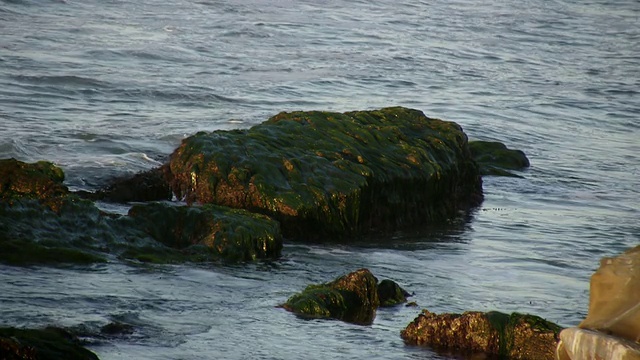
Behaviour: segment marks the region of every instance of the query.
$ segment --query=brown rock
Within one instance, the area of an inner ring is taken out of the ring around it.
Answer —
[[[407,344],[426,345],[439,350],[455,351],[463,353],[484,353],[508,359],[533,360],[554,359],[560,328],[556,325],[536,316],[514,313],[510,315],[498,312],[466,312],[462,314],[435,314],[425,310],[400,333]]]

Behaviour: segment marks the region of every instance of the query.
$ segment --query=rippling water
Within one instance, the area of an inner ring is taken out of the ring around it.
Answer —
[[[576,324],[586,315],[589,277],[601,259],[640,243],[640,5],[636,0],[600,1],[557,0],[429,1],[232,1],[0,0],[0,158],[13,157],[26,161],[49,159],[64,168],[69,187],[94,190],[112,177],[158,166],[184,137],[197,131],[249,127],[280,111],[320,109],[342,111],[400,105],[421,109],[428,115],[459,122],[471,138],[502,141],[529,154],[532,165],[522,179],[485,177],[486,202],[469,217],[446,227],[404,232],[346,246],[287,244],[280,261],[227,267],[207,265],[133,267],[115,263],[87,268],[16,268],[0,266],[0,324],[16,326],[63,325],[96,328],[115,320],[135,325],[135,333],[116,339],[96,340],[91,347],[102,359],[154,359],[249,358],[270,359],[385,358],[448,359],[429,350],[404,346],[398,332],[420,312],[417,308],[382,309],[371,327],[334,321],[305,321],[274,307],[310,283],[323,282],[363,266],[381,278],[393,278],[414,294],[414,302],[433,311],[493,310],[530,312],[567,326]]]

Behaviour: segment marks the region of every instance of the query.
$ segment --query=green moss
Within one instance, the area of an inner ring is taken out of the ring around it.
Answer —
[[[473,158],[480,166],[480,172],[484,175],[505,176],[520,177],[508,170],[522,170],[530,166],[529,161],[523,151],[509,149],[503,144],[499,142],[479,141],[469,141],[469,148]]]
[[[0,352],[9,359],[14,358],[19,358],[45,360],[52,360],[65,359],[74,360],[99,359],[94,353],[79,345],[79,341],[64,330],[51,328],[42,330],[30,329],[21,329],[5,327],[0,329]]]
[[[75,249],[69,248],[43,246],[32,242],[24,241],[7,240],[0,238],[0,262],[12,265],[20,265],[18,266],[41,264],[51,265],[56,264],[77,264],[82,265],[96,263],[106,262],[105,258],[91,253]]]
[[[507,358],[514,353],[514,346],[517,336],[522,336],[516,333],[516,329],[519,324],[526,323],[535,331],[543,333],[552,332],[557,338],[562,329],[561,327],[538,316],[528,314],[514,313],[509,315],[496,311],[486,312],[486,317],[489,321],[492,327],[497,331],[498,335],[499,346],[498,355],[502,357]]]
[[[265,258],[276,258],[280,256],[282,245],[282,238],[280,231],[279,224],[266,216],[252,213],[247,211],[211,205],[198,207],[173,206],[160,203],[152,203],[132,206],[129,214],[144,231],[157,241],[171,248],[180,250],[191,259],[197,258],[200,254],[205,260],[213,257],[230,261],[249,261]]]
[[[377,228],[382,230],[415,223],[438,221],[455,215],[458,209],[476,201],[482,196],[478,170],[468,153],[466,136],[457,124],[427,117],[419,111],[397,107],[371,111],[337,113],[316,111],[281,113],[248,130],[199,133],[185,140],[171,156],[170,167],[174,178],[173,191],[188,202],[212,203],[264,213],[280,221],[286,237],[301,238],[326,236],[345,238]]]
[[[378,295],[380,302],[380,306],[385,307],[394,306],[406,302],[409,294],[396,283],[391,280],[386,279],[381,281],[378,285]]]
[[[369,324],[373,321],[379,302],[377,294],[377,279],[365,268],[337,278],[333,282],[307,286],[304,291],[289,298],[282,307],[299,315],[312,318],[333,318],[357,324]]]

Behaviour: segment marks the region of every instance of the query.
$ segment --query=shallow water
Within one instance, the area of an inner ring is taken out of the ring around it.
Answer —
[[[196,132],[252,126],[281,111],[320,109],[342,111],[400,105],[421,109],[428,115],[458,122],[473,139],[498,140],[527,152],[532,164],[521,178],[484,178],[485,202],[470,215],[442,228],[408,231],[348,245],[286,244],[282,260],[234,266],[200,265],[138,267],[114,263],[87,268],[17,268],[0,266],[0,325],[21,326],[63,325],[96,328],[115,320],[135,325],[135,333],[116,339],[94,339],[91,348],[103,359],[199,359],[203,358],[318,359],[336,358],[445,359],[453,357],[403,345],[398,332],[419,314],[419,308],[380,309],[372,326],[358,326],[335,321],[302,320],[275,306],[310,283],[323,282],[365,266],[380,278],[392,278],[415,294],[412,300],[434,312],[489,310],[530,312],[567,326],[576,324],[586,315],[589,278],[602,256],[611,256],[640,243],[640,54],[640,8],[637,1],[492,1],[480,4],[467,0],[442,2],[340,1],[93,1],[0,0],[0,158],[15,157],[23,161],[52,160],[65,170],[70,188],[94,190],[114,176],[156,167],[187,136]]]

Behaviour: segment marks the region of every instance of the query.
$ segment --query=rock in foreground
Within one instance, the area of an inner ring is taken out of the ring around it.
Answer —
[[[326,237],[343,239],[375,229],[388,230],[412,224],[423,224],[456,216],[458,211],[479,203],[482,197],[481,178],[476,164],[469,152],[466,135],[457,124],[427,117],[418,110],[396,107],[378,110],[337,113],[316,111],[281,113],[261,124],[245,130],[202,132],[185,139],[171,157],[170,164],[174,193],[188,202],[211,203],[266,214],[281,222],[283,234],[288,237],[305,239]]]
[[[380,305],[378,281],[368,269],[361,269],[340,277],[329,283],[308,286],[304,291],[290,297],[282,307],[303,317],[316,318],[332,318],[358,324],[371,324],[375,318],[377,309]],[[392,283],[399,289],[402,289],[390,280],[385,281]]]
[[[561,327],[536,316],[514,313],[510,315],[498,312],[466,312],[462,314],[435,314],[424,309],[421,314],[400,333],[406,343],[414,345],[426,345],[437,350],[452,351],[468,354],[481,353],[497,356],[503,359],[536,360],[553,359]]]
[[[623,360],[640,360],[640,344],[632,341],[600,332],[576,328],[569,328],[562,331],[560,335],[561,340],[558,346],[557,360],[580,360],[584,359]]]
[[[580,324],[578,328],[594,330],[590,331],[573,328],[564,330],[561,335],[561,341],[558,346],[558,359],[562,360],[595,359],[609,359],[640,360],[640,246],[637,246],[616,257],[601,259],[600,268],[591,276],[589,311],[586,319]]]
[[[57,360],[61,359],[78,360],[97,360],[98,358],[94,353],[79,345],[79,341],[64,330],[51,328],[42,330],[7,328],[0,328],[0,359],[13,360]]]

